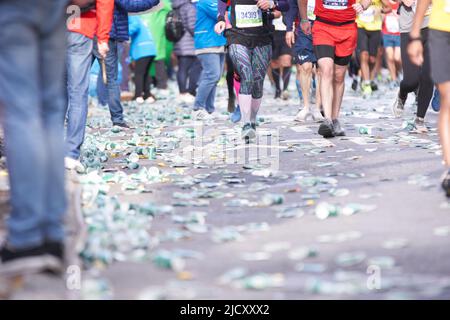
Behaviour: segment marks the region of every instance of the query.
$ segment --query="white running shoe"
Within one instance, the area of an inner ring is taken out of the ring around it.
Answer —
[[[152,96],[148,97],[145,101],[145,103],[150,104],[152,104],[156,102],[156,99]]]
[[[144,103],[144,99],[141,97],[137,97],[136,100],[135,100],[137,104],[143,104]]]
[[[295,121],[302,122],[308,121],[307,120],[307,118],[312,117],[312,116],[309,110],[305,108],[303,108],[303,109],[299,111],[295,117]]]
[[[320,111],[316,108],[313,108],[312,115],[313,120],[316,122],[323,122],[325,119],[322,115]]]
[[[204,120],[208,120],[210,117],[210,116],[207,111],[203,109],[200,109],[196,111],[193,111],[193,114],[192,119],[198,121]]]
[[[80,172],[84,171],[84,167],[79,160],[74,159],[69,157],[65,157],[65,168],[69,170],[76,170],[74,171]]]
[[[285,91],[282,91],[281,96],[282,100],[288,100],[290,97],[290,95],[288,91],[287,90],[283,90]]]

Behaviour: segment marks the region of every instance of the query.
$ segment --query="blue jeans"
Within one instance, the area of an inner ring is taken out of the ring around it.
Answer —
[[[225,53],[207,53],[205,54],[201,54],[197,56],[202,66],[202,71],[200,77],[198,86],[197,93],[194,105],[194,110],[205,109],[209,114],[215,111],[214,103],[217,84],[222,74],[224,63],[225,57]]]
[[[66,209],[64,155],[64,117],[66,105],[64,78],[66,44],[65,39],[65,1],[41,0],[37,6],[34,0],[1,0],[0,5],[0,37],[3,41],[0,47],[0,102],[4,132],[5,146],[9,176],[11,213],[7,222],[8,234],[7,242],[15,248],[27,248],[41,245],[45,240],[64,241],[63,219]]]
[[[113,123],[123,123],[123,109],[120,100],[120,86],[121,84],[119,80],[119,61],[121,58],[124,50],[122,44],[111,40],[109,43],[110,49],[110,53],[106,57],[105,63],[107,71],[107,79],[115,79],[115,83],[117,83],[117,87],[110,85],[109,80],[107,81],[108,85],[103,82],[102,69],[100,69],[99,75],[97,79],[97,90],[98,100],[100,104],[105,105],[109,105],[111,116]],[[114,57],[115,54],[111,52],[111,49],[113,45],[117,46],[116,52],[116,57]],[[117,69],[113,68],[115,61]],[[113,73],[110,75],[108,74],[108,70]],[[112,96],[109,91],[113,90]],[[113,99],[109,99],[110,95]]]
[[[73,32],[67,32],[67,82],[68,98],[67,121],[67,129],[66,138],[67,150],[66,155],[74,159],[79,159],[81,146],[84,140],[88,109],[89,72],[93,62],[94,58],[100,59],[96,44],[93,40],[81,34]],[[116,41],[110,40],[109,44],[110,50],[105,60],[108,88],[108,101],[112,123],[123,123],[123,110],[120,101],[120,89],[117,83],[118,69],[118,53]],[[102,72],[100,71],[99,77],[102,77]]]

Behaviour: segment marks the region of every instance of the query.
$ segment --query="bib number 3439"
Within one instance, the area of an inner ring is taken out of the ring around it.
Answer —
[[[262,13],[260,9],[255,5],[236,5],[235,8],[236,23],[236,27],[241,28],[259,27],[263,26]]]

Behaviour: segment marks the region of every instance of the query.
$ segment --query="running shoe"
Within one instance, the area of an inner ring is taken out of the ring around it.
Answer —
[[[152,104],[156,102],[156,100],[153,96],[149,96],[145,101],[145,103],[150,104]]]
[[[322,114],[317,108],[313,108],[313,110],[311,114],[314,121],[317,122],[323,122],[325,119]]]
[[[65,168],[68,170],[74,170],[78,172],[84,172],[84,167],[80,161],[76,159],[74,159],[70,157],[65,157]]]
[[[234,111],[231,115],[230,120],[234,123],[236,123],[240,121],[241,120],[241,116],[240,107],[238,104]]]
[[[198,121],[203,120],[207,120],[210,116],[206,110],[203,109],[193,110],[193,117],[192,115],[193,120],[197,120]]]
[[[324,120],[324,121],[319,127],[318,133],[324,137],[325,138],[330,138],[335,136],[335,134],[333,124],[331,120],[327,119]]]
[[[362,94],[364,99],[369,98],[372,94],[372,88],[370,84],[367,84],[363,83],[362,85],[361,83]]]
[[[378,86],[375,81],[371,81],[370,86],[372,91],[376,91],[378,90]]]
[[[392,111],[395,117],[399,118],[400,117],[403,115],[406,99],[401,99],[398,95],[392,106]]]
[[[413,132],[420,133],[426,133],[428,132],[428,128],[426,126],[423,118],[416,117],[414,121],[414,127]]]
[[[254,122],[252,123],[251,124],[252,128],[256,131],[256,126],[258,125]]]
[[[440,110],[440,95],[438,90],[436,89],[435,89],[431,104],[432,108],[435,112],[439,112]]]
[[[143,104],[144,103],[144,99],[141,97],[137,97],[136,100],[135,100],[137,104]]]
[[[351,87],[353,91],[357,91],[358,86],[358,82],[357,79],[353,79]]]
[[[390,81],[389,84],[389,90],[394,90],[398,85],[396,81]]]
[[[251,123],[247,123],[243,126],[241,135],[243,140],[244,139],[247,143],[248,142],[256,137],[256,132]]]
[[[288,91],[287,90],[283,90],[285,91],[282,91],[281,95],[281,99],[284,100],[288,100],[290,97],[290,95]]]
[[[450,198],[450,169],[448,169],[443,175],[442,179],[442,183],[441,185],[446,194],[446,196]]]
[[[307,118],[312,117],[312,115],[308,109],[304,108],[298,112],[294,120],[299,122],[303,122],[307,121]]]
[[[345,136],[345,132],[342,128],[338,119],[334,119],[336,120],[333,120],[333,127],[335,136]]]
[[[275,91],[275,95],[274,99],[278,99],[281,98],[281,90],[277,90]]]

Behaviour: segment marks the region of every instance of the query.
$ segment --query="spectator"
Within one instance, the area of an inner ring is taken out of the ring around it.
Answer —
[[[195,26],[195,52],[201,64],[202,68],[197,95],[195,99],[194,110],[198,119],[206,116],[205,110],[210,114],[215,110],[214,103],[217,84],[222,74],[225,56],[225,48],[226,40],[222,35],[218,35],[212,31],[217,21],[217,0],[200,0],[197,5],[197,20]]]
[[[174,46],[174,52],[178,61],[177,81],[179,89],[179,98],[183,101],[189,103],[193,103],[195,99],[197,84],[201,70],[201,65],[195,54],[194,39],[194,32],[196,17],[196,6],[189,0],[173,0],[172,3],[173,9],[179,13],[185,32],[183,36]]]
[[[151,76],[154,78],[155,85],[158,90],[158,97],[167,97],[169,93],[167,84],[168,80],[168,77],[166,65],[170,63],[170,59],[173,48],[173,44],[169,41],[167,39],[165,35],[165,21],[167,14],[173,9],[169,0],[162,0],[157,9],[153,12],[142,15],[141,17],[153,37],[156,47],[157,53],[150,71]]]
[[[65,54],[65,15],[67,1],[41,0],[37,6],[34,0],[1,0],[0,5],[0,36],[3,42],[0,48],[0,102],[4,130],[5,150],[9,174],[11,211],[7,225],[8,233],[6,243],[0,251],[0,273],[7,272],[17,273],[28,272],[37,272],[45,270],[61,271],[64,248],[63,243],[64,239],[63,222],[66,205],[64,174],[64,156],[63,123],[65,108],[65,88],[64,84]]]
[[[135,96],[136,102],[141,103],[145,102],[150,103],[156,102],[150,92],[149,73],[151,64],[155,57],[156,51],[152,37],[148,30],[139,16],[131,16],[129,19],[129,32],[131,39],[130,55],[135,65],[134,71],[135,91]]]

